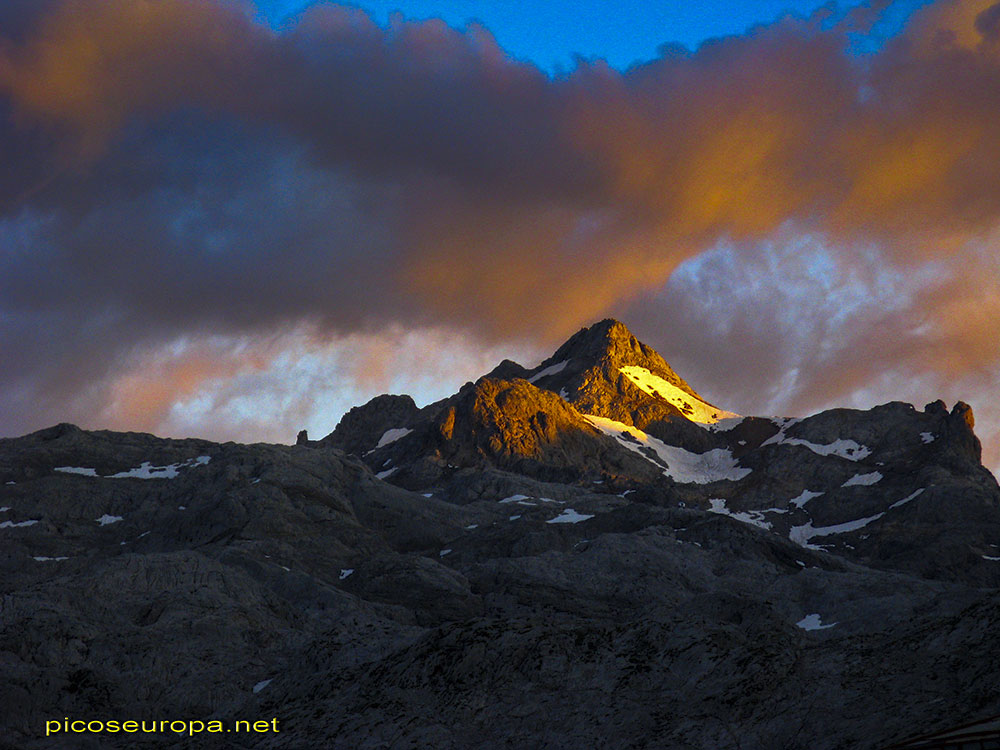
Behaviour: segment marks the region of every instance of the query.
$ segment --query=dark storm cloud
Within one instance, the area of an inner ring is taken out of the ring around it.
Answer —
[[[34,404],[53,403],[47,415],[91,392],[92,415],[106,406],[109,378],[141,353],[186,336],[276,334],[307,322],[321,337],[334,332],[379,329],[394,322],[461,326],[494,338],[525,336],[551,340],[664,284],[678,265],[724,240],[749,249],[777,236],[815,235],[847,265],[887,264],[905,275],[932,263],[949,262],[986,237],[1000,219],[1000,57],[995,3],[943,1],[929,6],[879,52],[863,58],[846,53],[850,35],[876,19],[884,3],[851,13],[845,21],[789,18],[686,51],[667,46],[660,58],[621,73],[590,62],[557,79],[508,58],[484,29],[396,21],[385,30],[358,11],[331,5],[314,6],[280,34],[255,22],[250,8],[221,0],[53,0],[5,5],[0,22],[0,340],[16,362],[0,375],[8,415],[0,429],[14,432],[49,421]],[[798,404],[841,387],[800,361],[809,339],[779,346],[781,357],[755,355],[752,344],[769,340],[767,327],[746,319],[718,332],[762,376],[799,369]],[[915,290],[908,309],[860,318],[886,341],[902,341],[916,316],[945,329],[959,317],[947,294]],[[993,362],[991,320],[965,316],[961,347],[927,346],[923,366],[943,373]],[[759,300],[757,321],[790,319],[809,307],[797,293]],[[166,404],[175,380],[189,393],[196,371],[224,378],[227,368],[159,368]],[[871,345],[847,389],[904,351]],[[833,322],[801,313],[797,325],[831,341],[847,341]],[[950,272],[973,310],[992,286],[966,283],[954,266]],[[980,263],[978,272],[993,280],[997,269]]]

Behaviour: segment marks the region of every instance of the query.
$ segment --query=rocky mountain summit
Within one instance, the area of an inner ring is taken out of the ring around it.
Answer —
[[[709,402],[616,320],[583,329],[532,370],[508,361],[448,399],[420,408],[407,396],[383,396],[349,411],[328,437],[291,446],[220,444],[131,433],[88,432],[66,424],[0,442],[0,749],[217,746],[236,748],[689,748],[788,749],[879,748],[913,735],[1000,713],[1000,596],[1000,486],[983,466],[969,406],[886,404],[867,411],[835,409],[802,419],[739,416]],[[45,734],[46,719],[85,719],[278,719],[281,731],[251,734]]]

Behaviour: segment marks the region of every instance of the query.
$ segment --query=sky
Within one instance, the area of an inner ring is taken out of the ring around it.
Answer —
[[[15,436],[59,422],[226,440],[291,442],[299,428],[326,435],[346,409],[382,392],[410,392],[420,404],[444,397],[507,357],[533,366],[579,328],[608,316],[618,317],[711,401],[743,414],[804,415],[828,407],[965,400],[973,406],[988,467],[1000,469],[1000,45],[1000,2],[951,0],[823,5],[808,2],[600,3],[413,0],[345,5],[268,0],[7,0],[0,4],[0,417],[0,435]]]
[[[379,25],[388,26],[394,13],[416,20],[440,19],[456,29],[474,22],[487,28],[507,55],[516,60],[530,62],[551,73],[569,71],[576,57],[602,59],[618,70],[655,58],[663,44],[679,44],[692,49],[708,38],[744,33],[752,25],[770,22],[790,12],[808,16],[823,4],[814,0],[746,0],[738,2],[716,0],[695,3],[678,0],[647,2],[608,0],[552,0],[542,3],[519,2],[511,0],[379,0],[351,4],[367,13]],[[311,4],[308,0],[263,0],[257,3],[261,19],[278,28]]]

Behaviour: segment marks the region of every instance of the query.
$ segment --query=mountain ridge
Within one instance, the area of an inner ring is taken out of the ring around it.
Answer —
[[[834,409],[800,419],[693,414],[698,393],[618,321],[605,320],[578,333],[532,370],[508,361],[447,398],[419,409],[410,397],[383,395],[349,411],[328,436],[291,445],[248,445],[97,431],[63,424],[0,442],[0,646],[6,679],[0,682],[1,726],[11,748],[77,747],[38,735],[47,715],[278,716],[284,731],[246,740],[254,748],[435,746],[485,749],[499,746],[785,748],[879,748],[905,736],[1000,712],[993,654],[1000,646],[994,623],[1000,616],[1000,487],[982,463],[970,407],[892,402],[868,410]],[[638,386],[629,368],[642,368],[689,397],[690,415],[656,390]],[[97,748],[131,747],[131,738],[106,734],[92,738]],[[206,746],[226,746],[223,738],[203,736]]]

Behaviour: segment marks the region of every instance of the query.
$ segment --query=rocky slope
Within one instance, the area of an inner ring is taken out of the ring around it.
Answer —
[[[877,748],[911,734],[999,713],[1000,487],[982,464],[968,406],[887,404],[868,411],[837,409],[799,420],[739,417],[709,403],[616,320],[581,331],[534,370],[507,362],[447,400],[420,409],[407,397],[384,396],[349,412],[329,437],[292,446],[220,444],[58,427],[0,442],[0,748],[191,746],[173,734],[43,736],[47,718],[280,719],[280,733],[197,737],[203,746],[299,748],[579,748]]]

